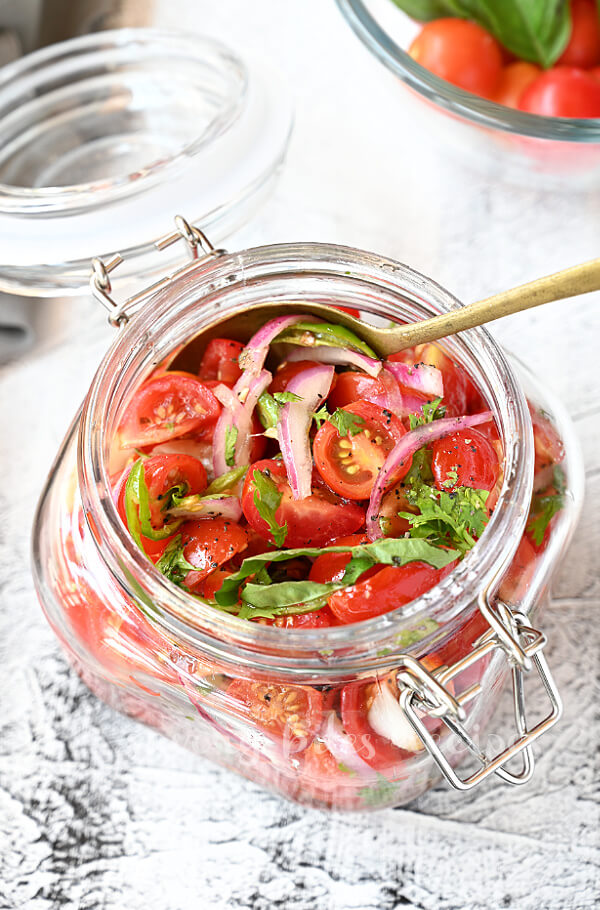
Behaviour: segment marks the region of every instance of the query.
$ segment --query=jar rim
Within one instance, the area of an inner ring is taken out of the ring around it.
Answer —
[[[248,622],[222,612],[179,589],[166,579],[134,544],[120,520],[111,492],[106,453],[116,406],[121,409],[128,395],[162,358],[161,333],[174,332],[169,342],[172,350],[185,336],[185,328],[200,309],[215,306],[215,295],[221,298],[221,314],[241,313],[245,306],[224,307],[223,300],[237,293],[267,293],[266,287],[278,279],[298,308],[300,275],[332,279],[337,293],[378,289],[390,304],[408,306],[418,318],[461,306],[459,301],[434,281],[395,260],[349,247],[316,243],[269,245],[201,260],[167,288],[160,289],[119,333],[97,371],[84,406],[80,423],[78,454],[79,484],[85,514],[93,516],[95,539],[102,541],[102,556],[114,577],[150,618],[170,634],[205,652],[258,666],[284,668],[292,674],[323,670],[323,662],[334,660],[340,672],[361,651],[369,651],[422,620],[433,617],[441,626],[464,618],[465,611],[484,591],[496,586],[514,554],[524,529],[533,482],[533,434],[525,395],[502,350],[484,328],[473,329],[446,340],[454,358],[479,366],[478,381],[488,383],[486,390],[504,446],[505,460],[504,483],[495,509],[480,541],[445,579],[421,597],[389,613],[351,625],[319,629],[281,629]],[[194,625],[186,620],[193,605]]]

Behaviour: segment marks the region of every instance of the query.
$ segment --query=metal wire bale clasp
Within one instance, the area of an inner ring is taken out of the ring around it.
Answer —
[[[167,285],[185,269],[181,269],[172,275],[162,279],[130,298],[118,304],[112,295],[111,273],[125,260],[118,252],[106,261],[100,258],[92,258],[92,273],[90,279],[91,294],[109,311],[109,323],[115,327],[125,325],[132,313],[136,309],[154,292]],[[204,257],[219,255],[224,251],[216,249],[201,229],[187,221],[183,216],[177,215],[174,220],[176,227],[174,231],[156,241],[154,245],[158,251],[162,251],[182,239],[186,242],[190,259],[195,262]]]
[[[456,789],[469,791],[493,772],[510,784],[523,784],[531,778],[535,766],[531,744],[557,722],[562,712],[561,700],[543,653],[546,639],[542,633],[529,626],[524,615],[499,602],[494,611],[483,596],[478,606],[491,626],[470,654],[451,666],[430,671],[417,660],[405,661],[397,676],[399,703],[412,727],[434,759],[447,781]],[[465,725],[467,715],[465,707],[482,689],[477,683],[456,696],[448,689],[448,682],[495,650],[503,651],[511,665],[514,712],[517,735],[513,742],[493,757],[486,755],[472,738]],[[424,714],[441,720],[462,742],[482,766],[467,778],[459,777],[422,719]],[[523,680],[535,667],[551,704],[550,714],[528,730],[525,708]],[[522,769],[517,772],[509,771],[503,766],[518,755],[522,756]]]

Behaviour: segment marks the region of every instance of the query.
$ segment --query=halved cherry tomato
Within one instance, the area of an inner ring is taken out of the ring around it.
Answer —
[[[352,586],[333,593],[327,601],[333,613],[341,623],[352,623],[371,618],[391,611],[405,605],[431,589],[450,573],[454,567],[455,562],[442,569],[436,569],[422,562],[413,562],[401,567],[385,566],[370,577]]]
[[[329,609],[326,607],[319,610],[303,614],[294,614],[283,616],[279,616],[272,620],[267,621],[267,624],[280,628],[304,628],[308,629],[330,627],[338,624],[336,619]]]
[[[325,422],[315,436],[313,450],[315,467],[331,489],[348,499],[363,500],[369,497],[381,469],[388,455],[405,434],[406,430],[399,419],[390,411],[368,401],[358,400],[342,409],[362,419],[361,429],[357,434],[341,436],[331,422]],[[413,460],[408,457],[393,480],[400,480],[410,469]]]
[[[421,65],[438,76],[467,91],[489,98],[493,93],[499,80],[503,64],[502,51],[496,39],[476,23],[456,18],[440,18],[426,24],[410,46],[409,53]]]
[[[437,488],[441,490],[452,491],[461,486],[491,491],[495,485],[498,478],[500,468],[496,452],[486,436],[475,429],[465,429],[437,440],[433,445],[432,468]]]
[[[322,697],[320,692],[309,686],[287,686],[260,682],[243,679],[235,679],[227,689],[228,696],[242,704],[244,714],[276,740],[294,742],[294,752],[299,752],[308,747],[318,731],[322,721]]]
[[[529,405],[533,428],[535,455],[535,472],[539,471],[548,466],[560,463],[564,458],[565,452],[563,443],[551,421],[536,409]]]
[[[214,600],[214,595],[222,586],[226,578],[233,573],[223,568],[218,568],[213,571],[201,582],[195,586],[195,592],[207,600]]]
[[[180,373],[166,373],[155,377],[144,383],[134,396],[126,410],[119,431],[121,448],[155,445],[197,430],[204,424],[211,424],[218,416],[222,407],[210,390],[193,375]]]
[[[244,347],[240,342],[225,338],[215,338],[209,342],[202,358],[198,374],[201,380],[215,380],[232,386],[241,375],[242,371],[238,363],[238,357]]]
[[[579,67],[584,69],[600,65],[600,22],[598,6],[596,0],[571,0],[571,8],[572,30],[568,45],[558,61],[560,65]]]
[[[557,66],[545,72],[529,85],[523,94],[519,103],[520,110],[530,113],[553,117],[600,118],[600,82],[587,72],[573,67]]]
[[[311,568],[309,575],[309,580],[320,583],[326,583],[332,581],[338,581],[343,577],[346,566],[350,559],[350,553],[345,553],[324,553],[316,559]],[[369,542],[366,535],[362,534],[353,534],[331,541],[330,546],[355,546]]]
[[[404,485],[399,483],[384,494],[377,518],[384,535],[388,537],[400,537],[410,530],[411,525],[408,519],[399,516],[399,512],[412,512],[416,514],[418,510],[408,502]]]
[[[185,522],[179,529],[185,559],[195,567],[195,571],[188,572],[184,581],[187,587],[194,589],[216,569],[247,547],[249,536],[247,529],[231,521],[220,518],[193,520]]]
[[[398,385],[395,379],[389,372],[382,370],[378,377],[372,377],[363,372],[352,371],[336,374],[336,380],[329,393],[327,400],[328,407],[332,411],[338,408],[342,408],[358,400],[365,400],[381,405],[389,394],[398,394]]]
[[[518,108],[520,100],[526,88],[537,78],[542,74],[542,70],[534,64],[524,61],[516,61],[504,67],[497,87],[491,100],[497,103],[514,108]]]
[[[538,556],[536,549],[528,537],[524,535],[520,542],[512,562],[503,580],[499,590],[499,595],[506,603],[518,606],[527,592],[535,573],[536,563]]]
[[[267,523],[260,515],[254,501],[255,486],[253,476],[255,469],[265,474],[275,482],[283,498],[275,514],[276,521],[282,526],[287,523],[287,534],[284,545],[288,548],[304,546],[322,546],[333,539],[355,532],[364,522],[364,510],[355,503],[345,501],[325,487],[320,478],[313,477],[312,495],[302,500],[293,500],[283,462],[267,459],[251,465],[247,475],[242,496],[242,508],[247,521],[261,537],[272,542],[273,538]]]
[[[317,362],[308,360],[293,362],[286,362],[277,370],[269,387],[270,393],[283,392],[292,378],[308,369],[317,366],[321,366]]]
[[[185,495],[201,493],[207,488],[207,477],[205,468],[196,457],[184,454],[160,454],[149,457],[144,463],[144,478],[148,491],[152,525],[157,529],[163,528],[167,520],[162,507],[166,504],[166,495],[172,488],[182,486],[185,490]],[[131,466],[120,477],[113,493],[119,514],[124,525],[128,527],[125,505],[125,494],[126,484],[131,470]],[[155,540],[142,535],[142,543],[147,556],[155,562],[160,558],[171,538]]]

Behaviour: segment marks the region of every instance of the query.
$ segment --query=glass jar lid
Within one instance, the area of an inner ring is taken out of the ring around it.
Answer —
[[[0,265],[0,291],[33,295],[80,294],[87,286],[92,256],[126,253],[130,277],[142,272],[146,278],[165,266],[165,256],[156,257],[153,242],[164,234],[165,213],[182,209],[219,240],[249,219],[271,185],[286,152],[292,121],[290,100],[281,80],[261,62],[242,59],[213,39],[148,29],[127,29],[96,33],[45,48],[4,67],[0,73],[0,234],[4,239]]]

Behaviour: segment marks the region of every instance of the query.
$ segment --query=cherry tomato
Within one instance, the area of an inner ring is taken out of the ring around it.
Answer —
[[[281,527],[287,523],[286,548],[305,546],[322,546],[334,538],[352,533],[364,523],[364,510],[355,503],[346,502],[328,489],[318,477],[313,477],[312,495],[302,500],[294,500],[287,479],[284,464],[279,461],[267,459],[251,465],[247,475],[242,496],[242,508],[247,521],[256,532],[266,540],[274,541],[267,523],[260,515],[254,501],[255,486],[253,476],[255,469],[271,477],[283,497],[274,518]]]
[[[555,428],[549,419],[529,405],[533,428],[535,455],[535,471],[537,472],[548,466],[560,463],[564,458],[565,453],[564,446]]]
[[[401,567],[384,567],[368,578],[352,586],[333,593],[328,600],[332,612],[341,623],[353,623],[389,612],[410,602],[420,596],[440,582],[454,568],[454,563],[442,569],[436,569],[422,562],[413,562]]]
[[[530,84],[523,94],[519,103],[519,109],[526,112],[552,117],[600,118],[600,82],[591,75],[580,69],[562,66],[557,66],[547,71]]]
[[[576,67],[586,69],[600,64],[600,23],[599,12],[596,0],[571,0],[571,9],[572,29],[568,45],[558,61],[560,65]]]
[[[286,362],[277,370],[269,387],[269,391],[273,394],[276,392],[283,392],[292,378],[306,370],[316,366],[322,366],[314,361],[306,360],[294,362]]]
[[[215,338],[209,342],[202,358],[198,375],[203,380],[215,380],[232,386],[241,376],[242,371],[238,363],[238,357],[244,347],[240,342],[225,338]]]
[[[399,748],[386,738],[376,733],[369,724],[368,713],[377,693],[378,683],[350,683],[343,688],[340,701],[342,721],[345,732],[349,735],[357,755],[371,767],[377,770],[390,769],[398,769],[412,753]]]
[[[499,80],[503,63],[502,51],[497,41],[478,24],[465,20],[454,18],[442,18],[427,23],[412,43],[409,50],[410,55],[424,67],[438,76],[467,91],[489,98],[493,93]]]
[[[343,577],[346,566],[350,559],[350,553],[345,553],[327,553],[323,554],[316,559],[309,574],[309,580],[320,583],[326,583],[332,581],[338,581]],[[331,542],[330,546],[355,546],[369,542],[366,535],[362,534],[355,534],[337,539]]]
[[[322,718],[322,695],[316,689],[306,686],[288,686],[259,682],[243,679],[235,679],[228,688],[227,694],[242,705],[242,712],[246,718],[250,717],[254,723],[260,727],[276,740],[295,741],[294,752],[300,752],[311,743],[319,729]]]
[[[315,467],[328,486],[340,495],[352,500],[363,500],[369,497],[381,469],[388,455],[405,434],[406,430],[399,419],[388,410],[365,400],[358,400],[342,409],[364,420],[359,433],[341,436],[331,422],[325,422],[315,436],[313,450]],[[412,458],[407,458],[394,478],[395,482],[406,475],[412,463]]]
[[[432,468],[437,489],[451,491],[462,486],[491,491],[495,485],[498,478],[500,468],[495,450],[487,437],[475,429],[465,429],[437,440],[433,445]],[[453,472],[457,473],[455,478]]]
[[[491,100],[497,103],[513,108],[518,108],[520,100],[526,88],[537,78],[542,74],[542,70],[534,64],[524,61],[517,61],[504,67],[497,87]]]
[[[160,454],[149,457],[144,463],[144,478],[148,491],[152,526],[158,529],[162,528],[167,520],[162,508],[164,499],[168,491],[174,487],[183,486],[187,495],[201,493],[206,489],[207,483],[206,470],[200,461],[194,456],[182,454]],[[124,525],[128,527],[125,505],[125,495],[126,485],[132,465],[119,478],[113,493],[119,514]],[[142,535],[142,542],[146,555],[154,561],[159,559],[171,539],[155,540]]]
[[[140,447],[158,444],[187,434],[215,421],[221,411],[221,406],[210,390],[193,375],[180,373],[158,375],[143,384],[135,394],[124,415],[119,432],[121,447]]]
[[[222,568],[218,568],[213,571],[201,582],[195,586],[195,592],[207,600],[214,600],[214,595],[222,586],[226,578],[233,573]]]
[[[378,377],[371,377],[364,373],[356,371],[348,371],[337,375],[336,381],[329,393],[327,400],[328,407],[332,411],[338,408],[342,408],[360,399],[372,402],[381,405],[389,394],[398,394],[398,384],[390,373],[382,370]]]
[[[187,587],[194,589],[216,569],[228,561],[235,555],[245,549],[248,543],[249,535],[247,529],[229,520],[218,518],[212,519],[186,521],[177,532],[181,534],[184,558],[195,567],[195,571],[189,571],[184,581]]]
[[[384,536],[391,537],[400,537],[410,530],[411,525],[407,518],[399,517],[399,512],[412,512],[416,514],[419,511],[411,505],[407,499],[405,490],[401,482],[384,494],[380,507],[378,517]]]
[[[338,624],[336,619],[328,608],[323,609],[303,614],[295,614],[284,616],[278,616],[273,620],[269,620],[267,624],[275,626],[279,628],[304,628],[308,629],[330,627]]]
[[[527,536],[523,536],[521,540],[509,569],[499,589],[499,596],[509,604],[519,605],[529,588],[535,572],[537,557],[536,549]]]
[[[301,782],[301,790],[304,802],[311,800],[335,809],[359,809],[364,807],[363,797],[360,792],[365,783],[342,765],[322,742],[315,740],[302,755]]]

